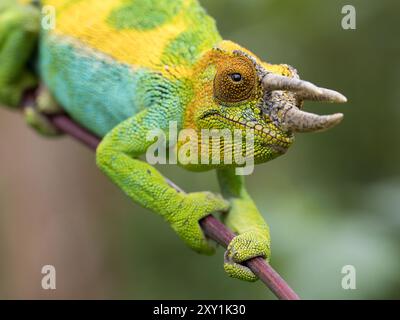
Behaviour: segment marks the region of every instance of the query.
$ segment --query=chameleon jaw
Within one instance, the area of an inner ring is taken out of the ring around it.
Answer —
[[[229,126],[230,129],[238,129],[244,131],[248,130],[261,140],[264,147],[267,147],[272,149],[278,153],[281,154],[285,153],[290,146],[294,142],[294,137],[292,134],[280,133],[272,128],[261,124],[259,122],[252,120],[247,120],[243,118],[239,117],[235,117],[227,115],[223,115],[216,111],[212,111],[205,114],[200,118],[212,118]]]

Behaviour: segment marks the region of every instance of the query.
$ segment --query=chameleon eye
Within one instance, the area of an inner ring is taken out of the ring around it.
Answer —
[[[240,73],[234,73],[230,75],[231,79],[235,82],[240,82],[242,79],[242,77]]]
[[[215,98],[222,102],[231,103],[243,101],[249,99],[255,90],[256,86],[256,72],[252,63],[243,57],[233,57],[223,61],[218,67],[214,82],[214,94]]]

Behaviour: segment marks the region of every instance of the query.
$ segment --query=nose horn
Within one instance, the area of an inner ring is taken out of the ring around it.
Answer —
[[[282,129],[292,132],[318,132],[327,130],[335,126],[341,122],[343,118],[343,113],[338,113],[330,115],[318,115],[300,110],[296,107],[292,106],[284,107],[283,113],[284,115],[281,121]]]

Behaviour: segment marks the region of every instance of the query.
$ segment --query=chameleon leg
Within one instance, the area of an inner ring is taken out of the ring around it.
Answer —
[[[196,251],[205,254],[212,254],[214,249],[205,238],[199,224],[199,220],[211,212],[228,210],[228,203],[220,197],[209,192],[201,192],[185,194],[174,189],[166,182],[164,178],[154,167],[143,161],[136,159],[141,155],[145,154],[146,150],[155,141],[147,141],[146,134],[156,126],[158,122],[153,120],[153,115],[147,116],[149,110],[145,110],[135,116],[124,121],[107,134],[98,147],[96,157],[99,168],[115,182],[130,198],[144,207],[150,209],[159,214],[167,221],[186,244]]]
[[[10,107],[15,107],[19,106],[22,94],[26,89],[34,87],[37,83],[37,79],[29,69],[28,64],[34,52],[37,42],[40,25],[40,13],[38,9],[31,5],[21,5],[16,1],[2,0],[0,6],[0,104]]]
[[[62,134],[48,119],[46,115],[53,115],[64,111],[59,107],[58,103],[54,100],[48,89],[44,87],[40,87],[36,98],[31,104],[24,107],[24,113],[26,122],[34,129],[39,133],[46,136],[58,136]]]
[[[22,95],[26,90],[37,85],[37,80],[33,73],[29,70],[28,64],[32,57],[37,43],[40,24],[40,18],[39,9],[31,5],[25,4],[20,4],[14,0],[2,0],[0,7],[0,103],[12,107],[16,107],[20,106]],[[59,131],[46,119],[45,114],[53,114],[61,111],[47,90],[40,87],[36,100],[24,108],[24,112],[27,123],[40,133],[49,136],[59,135]]]
[[[219,169],[217,173],[223,196],[230,201],[231,207],[229,213],[224,216],[224,223],[233,230],[237,235],[230,243],[224,256],[224,268],[228,275],[232,277],[247,281],[255,281],[257,278],[252,271],[240,263],[256,256],[261,256],[268,260],[270,257],[270,241],[269,228],[252,200],[245,189],[243,176],[239,176],[235,175],[234,169]]]

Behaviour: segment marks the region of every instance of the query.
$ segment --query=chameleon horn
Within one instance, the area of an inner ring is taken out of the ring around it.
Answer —
[[[265,90],[269,91],[278,90],[282,90],[291,91],[296,93],[296,97],[300,100],[304,100],[321,101],[341,103],[348,102],[345,96],[335,91],[328,89],[318,87],[312,83],[307,81],[301,80],[296,78],[292,78],[284,76],[271,73],[267,73],[262,80],[262,85]]]
[[[339,113],[334,114],[330,115],[318,115],[300,110],[296,107],[292,106],[288,106],[283,109],[287,110],[282,110],[284,115],[282,121],[282,126],[287,130],[293,132],[314,132],[323,131],[331,128],[335,126],[340,123],[343,118],[343,114]]]
[[[322,101],[326,102],[343,103],[347,102],[347,98],[343,95],[340,93],[333,90],[322,88],[318,89],[322,91],[320,95],[315,95],[310,92],[297,93],[297,98],[300,100]]]

